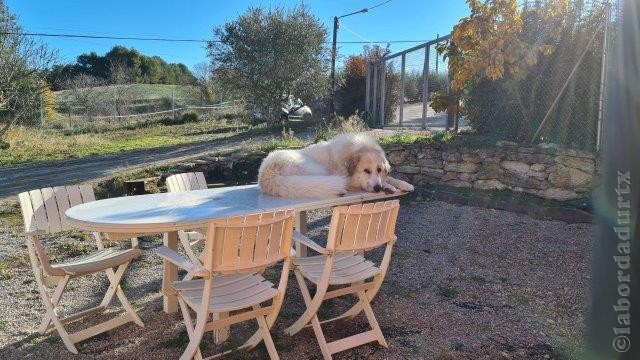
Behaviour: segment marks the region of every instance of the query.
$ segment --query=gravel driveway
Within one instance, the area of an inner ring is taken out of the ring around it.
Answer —
[[[581,348],[583,324],[589,293],[589,254],[593,238],[591,225],[538,220],[512,213],[436,202],[414,202],[402,204],[397,233],[399,238],[385,282],[373,306],[389,345],[388,349],[367,345],[338,354],[335,359],[526,359],[573,358]],[[162,301],[158,293],[161,282],[161,260],[149,250],[161,244],[160,238],[145,238],[141,243],[145,254],[131,266],[124,283],[125,291],[146,324],[145,329],[130,324],[86,341],[78,346],[81,355],[75,356],[67,352],[56,333],[42,337],[34,333],[43,312],[32,274],[25,261],[26,251],[18,234],[21,221],[18,216],[0,218],[0,261],[19,266],[4,275],[10,278],[0,282],[0,358],[65,359],[83,358],[100,359],[178,358],[188,342],[180,315],[166,315],[161,311]],[[303,312],[303,303],[292,275],[283,310],[272,333],[282,359],[321,359],[320,353],[311,330],[305,330],[293,337],[285,336],[281,331]],[[75,310],[98,303],[107,283],[105,279],[96,276],[72,282],[63,306]],[[78,254],[90,248],[91,240],[75,233],[46,242],[57,258],[69,252]],[[326,327],[328,337],[349,335],[366,329],[361,315],[352,322],[340,322]],[[328,211],[310,213],[310,235],[321,244],[327,231]],[[321,309],[321,318],[337,314],[352,303],[352,299],[334,299]],[[230,344],[237,344],[254,328],[253,324],[233,329]],[[234,358],[267,358],[265,348],[261,345],[253,351],[234,354]],[[375,259],[381,255],[373,251],[371,257]],[[210,355],[213,350],[209,347],[203,352]],[[206,344],[212,347],[210,338],[206,338]]]
[[[0,167],[0,200],[15,195],[23,191],[45,187],[80,183],[102,178],[139,168],[179,162],[189,158],[212,152],[233,150],[249,146],[269,138],[269,136],[256,136],[249,138],[237,138],[209,141],[190,144],[158,148],[136,150],[109,155],[92,156],[10,167]]]

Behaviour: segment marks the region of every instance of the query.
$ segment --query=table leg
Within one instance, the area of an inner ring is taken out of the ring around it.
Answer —
[[[307,233],[307,211],[298,211],[295,215],[295,229],[303,235]],[[307,257],[307,246],[297,243],[296,244],[296,256],[301,257]]]
[[[163,280],[162,284],[163,300],[163,308],[165,313],[169,314],[176,313],[178,307],[177,296],[171,288],[172,283],[177,280],[178,270],[177,266],[164,259]],[[178,232],[172,232],[164,233],[163,244],[172,250],[177,251],[178,239]]]

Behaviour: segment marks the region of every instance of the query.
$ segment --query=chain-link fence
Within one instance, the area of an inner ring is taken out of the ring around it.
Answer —
[[[196,86],[140,84],[127,84],[103,86],[91,86],[91,84],[84,85],[48,94],[43,92],[40,103],[40,122],[42,127],[47,127],[65,129],[75,129],[90,128],[100,124],[111,125],[115,128],[119,126],[124,126],[161,119],[177,119],[184,113],[195,113],[199,115],[220,114],[240,111],[242,104],[237,101],[216,101]]]
[[[468,129],[477,135],[523,143],[554,143],[571,148],[592,151],[598,149],[606,81],[606,59],[611,39],[611,7],[607,1],[572,1],[565,21],[562,25],[562,33],[554,44],[552,53],[539,57],[538,62],[516,76],[506,76],[502,79],[474,81],[467,85],[458,96],[460,100],[459,106],[450,107],[460,113],[436,113],[430,105],[429,96],[435,92],[448,93],[450,81],[447,61],[435,51],[436,44],[449,40],[448,35],[368,64],[367,111],[372,115],[374,126],[391,128],[418,128],[430,130]],[[523,12],[522,42],[532,44],[543,42],[550,37],[548,25],[540,22],[539,13],[530,8]],[[521,6],[532,7],[534,2],[524,2]]]
[[[448,35],[395,54],[389,55],[377,62],[369,63],[367,73],[366,110],[372,117],[372,122],[375,126],[396,127],[420,127],[426,129],[443,130],[446,125],[446,114],[436,113],[428,104],[429,94],[447,89],[449,84],[448,67],[445,59],[435,51],[436,44],[449,40]]]

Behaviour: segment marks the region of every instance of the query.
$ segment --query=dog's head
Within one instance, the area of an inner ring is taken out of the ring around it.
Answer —
[[[382,191],[387,177],[390,170],[390,165],[381,149],[367,148],[356,152],[348,158],[346,166],[349,177],[350,187],[353,189],[361,189],[370,192],[378,192]]]

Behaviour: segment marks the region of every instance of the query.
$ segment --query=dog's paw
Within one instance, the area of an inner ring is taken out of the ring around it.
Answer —
[[[404,181],[398,180],[398,183],[396,184],[399,190],[407,192],[411,192],[414,191],[414,186]]]
[[[392,194],[396,192],[397,192],[397,190],[394,186],[387,184],[384,185],[383,191],[387,194]]]

